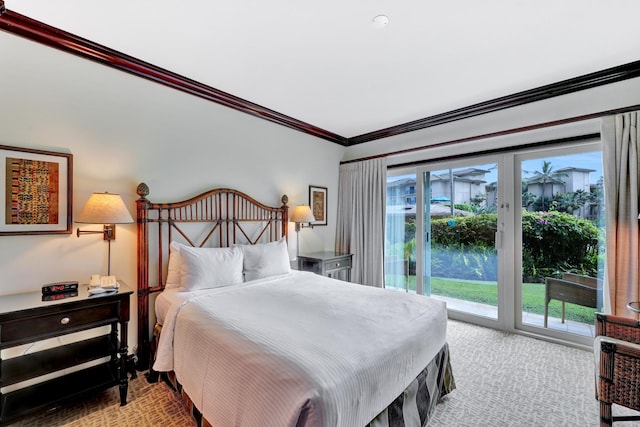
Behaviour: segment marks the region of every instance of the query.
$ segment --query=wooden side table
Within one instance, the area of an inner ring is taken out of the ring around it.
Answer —
[[[18,356],[0,361],[0,388],[104,358],[108,359],[92,366],[6,393],[0,393],[0,425],[34,412],[54,408],[65,400],[117,385],[119,386],[121,406],[126,404],[128,381],[126,366],[127,360],[127,325],[130,315],[130,295],[134,292],[121,282],[119,291],[93,295],[88,295],[88,285],[81,285],[77,291],[66,295],[59,294],[46,297],[39,291],[12,295],[0,296],[0,349],[5,349],[46,339],[105,326],[111,327],[108,333],[68,344]]]
[[[344,272],[347,281],[351,281],[352,254],[341,253],[328,251],[326,252],[318,252],[298,255],[298,270],[308,271],[329,277],[338,278]]]

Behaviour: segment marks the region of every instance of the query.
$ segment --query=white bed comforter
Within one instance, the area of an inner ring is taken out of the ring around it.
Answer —
[[[158,372],[174,370],[178,379],[204,417],[215,426],[263,427],[267,426],[344,427],[364,426],[399,395],[445,344],[447,315],[444,303],[427,297],[348,283],[305,272],[292,271],[290,274],[217,289],[175,304],[167,313],[154,366]]]

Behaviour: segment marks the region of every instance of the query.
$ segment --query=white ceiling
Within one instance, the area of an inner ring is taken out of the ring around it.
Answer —
[[[255,103],[348,138],[622,64],[640,59],[640,1],[636,0],[350,0],[326,0],[314,3],[298,0],[261,1],[257,0],[108,0],[5,0],[6,9],[22,14]],[[381,13],[389,17],[389,25],[375,29],[372,19]]]

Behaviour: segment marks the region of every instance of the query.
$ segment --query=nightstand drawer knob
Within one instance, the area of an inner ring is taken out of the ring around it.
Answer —
[[[61,319],[60,323],[64,325],[65,325],[69,324],[70,320],[70,318],[69,317],[65,317]]]

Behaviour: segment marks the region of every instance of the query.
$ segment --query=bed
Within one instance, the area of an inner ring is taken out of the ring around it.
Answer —
[[[238,190],[214,189],[180,202],[152,203],[147,198],[150,189],[144,184],[139,184],[137,207],[138,246],[138,368],[151,367],[149,377],[155,380],[157,371],[171,374],[200,426],[298,426],[303,427],[424,426],[438,401],[455,388],[446,339],[446,305],[432,298],[344,282],[307,272],[290,270],[287,245],[288,215],[287,197],[283,196],[279,207],[265,205]]]

